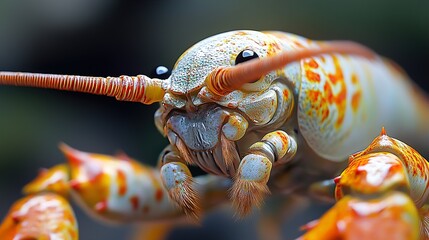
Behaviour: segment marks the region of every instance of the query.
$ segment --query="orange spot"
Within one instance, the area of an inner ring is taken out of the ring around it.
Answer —
[[[117,170],[117,176],[118,190],[118,194],[121,196],[125,195],[127,188],[126,177],[124,172],[120,170]]]
[[[308,92],[308,96],[311,102],[315,102],[319,101],[319,96],[320,98],[321,94],[319,91],[315,90],[309,90]]]
[[[314,68],[318,68],[319,66],[317,62],[313,59],[310,59],[308,63],[307,64],[309,67]]]
[[[353,94],[351,102],[352,109],[355,113],[358,109],[361,97],[361,93],[359,92],[357,92]]]
[[[284,89],[283,94],[286,100],[287,99],[289,98],[289,91],[285,90]]]
[[[72,189],[78,191],[80,190],[81,186],[80,182],[77,180],[70,180],[69,184]]]
[[[306,75],[309,81],[315,82],[319,83],[317,82],[320,82],[320,76],[319,74],[309,70],[306,70]]]
[[[312,105],[312,109],[316,110],[318,112],[318,116],[320,117],[322,122],[326,120],[326,119],[329,115],[330,111],[326,101],[322,95],[322,92],[315,90],[309,90],[307,94],[310,101]],[[310,117],[312,116],[312,113],[309,113]]]
[[[293,40],[293,42],[297,47],[301,48],[305,48],[306,47],[302,45],[299,41],[295,40]]]
[[[336,127],[338,128],[341,124],[343,121],[345,116],[344,112],[339,112],[338,118],[335,124]]]
[[[138,196],[134,196],[136,195],[132,196],[129,200],[131,204],[133,209],[136,210],[138,209],[139,205],[139,200]]]
[[[321,119],[323,123],[329,115],[330,111],[329,112],[329,108],[324,108],[322,111],[322,118]]]
[[[276,42],[270,42],[268,43],[268,47],[267,54],[268,56],[273,55],[279,51],[281,50],[281,49],[280,45]]]
[[[346,106],[346,102],[347,90],[342,70],[338,60],[335,56],[332,56],[335,67],[335,72],[334,74],[330,74],[328,75],[329,79],[330,80],[332,85],[340,84],[340,90],[336,96],[334,94],[333,96],[330,103],[334,103],[337,107],[338,113],[338,117],[335,126],[338,127],[342,124],[343,121],[345,116]],[[329,97],[328,100],[329,102]]]
[[[163,198],[163,194],[164,196],[162,189],[158,188],[155,193],[155,198],[157,202],[161,202]]]
[[[351,104],[353,112],[357,112],[361,99],[361,89],[360,84],[356,75],[356,74],[353,73],[351,76],[351,80],[352,84],[356,86],[357,90],[356,91],[353,95],[352,97]]]
[[[358,82],[358,80],[356,74],[353,73],[351,76],[351,80],[353,84],[357,84]]]
[[[281,139],[285,146],[286,145],[288,144],[288,140],[287,136],[286,136],[280,132],[277,132],[277,134]]]
[[[326,98],[328,102],[329,103],[333,103],[334,101],[334,97],[331,86],[326,82],[324,86],[325,99]]]
[[[149,171],[151,172],[148,172],[147,176],[149,176],[151,178],[153,186],[156,189],[158,189],[162,191],[161,189],[162,187],[160,184],[160,183],[156,177],[155,176],[153,171]],[[158,193],[156,191],[155,196],[156,199]],[[176,179],[176,184],[178,184],[178,182]],[[161,191],[161,195],[163,194]]]
[[[337,79],[336,75],[330,74],[328,76],[331,83],[335,85],[337,81]]]
[[[335,72],[326,74],[328,78],[323,87],[323,91],[321,92],[314,90],[308,90],[307,95],[312,106],[313,110],[317,111],[317,115],[321,120],[322,122],[326,120],[330,114],[330,106],[333,105],[336,107],[337,111],[335,126],[336,128],[340,127],[344,120],[345,116],[346,109],[347,91],[346,85],[341,67],[338,60],[335,56],[332,56],[333,61],[335,68]],[[308,61],[305,65],[306,67],[306,74],[309,81],[320,83],[320,79],[319,75],[315,76],[315,73],[307,69],[311,66],[316,67],[317,62]],[[360,99],[360,95],[355,95],[355,105],[357,109]]]
[[[243,31],[240,31],[236,33],[236,35],[245,36],[249,34]]]

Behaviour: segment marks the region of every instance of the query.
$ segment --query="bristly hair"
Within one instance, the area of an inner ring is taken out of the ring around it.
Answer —
[[[247,215],[251,212],[253,206],[259,207],[263,204],[264,197],[270,193],[269,189],[265,183],[258,182],[240,179],[241,178],[236,178],[233,186],[231,189],[230,193],[232,197],[232,203],[236,211],[235,215],[239,218],[245,217]]]
[[[222,134],[221,135],[221,139],[222,153],[226,167],[230,173],[233,172],[235,173],[236,169],[235,163],[237,166],[240,161],[240,159],[234,142],[229,140]]]
[[[178,137],[177,139],[176,146],[179,151],[186,162],[188,164],[192,165],[194,162],[192,156],[191,156],[187,147],[185,143]]]
[[[172,199],[184,210],[185,214],[195,220],[198,220],[201,212],[201,208],[198,204],[200,201],[197,192],[193,189],[194,182],[191,177],[187,177],[186,180],[176,186],[176,187],[169,190],[169,194]]]

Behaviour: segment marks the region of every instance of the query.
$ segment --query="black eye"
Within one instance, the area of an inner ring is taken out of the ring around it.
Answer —
[[[161,65],[157,67],[151,72],[150,77],[153,78],[166,79],[171,75],[171,71],[166,67]]]
[[[238,54],[235,60],[235,65],[237,65],[244,62],[248,61],[252,59],[259,58],[259,57],[254,51],[250,50],[244,50]]]

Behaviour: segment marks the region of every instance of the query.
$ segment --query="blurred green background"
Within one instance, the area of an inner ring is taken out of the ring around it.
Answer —
[[[186,49],[201,39],[222,32],[236,29],[277,30],[295,33],[313,39],[346,39],[360,42],[399,63],[419,85],[429,91],[428,75],[429,59],[429,1],[334,1],[264,0],[236,1],[226,0],[208,1],[188,0],[180,1],[164,0],[150,1],[84,0],[0,0],[0,70],[104,76],[147,74],[158,65],[173,66],[176,58]],[[111,98],[46,90],[0,86],[0,217],[4,216],[8,208],[20,195],[20,188],[35,176],[39,167],[47,167],[65,161],[57,147],[58,142],[64,142],[80,150],[110,154],[122,150],[134,157],[148,163],[154,164],[159,153],[167,143],[156,130],[153,124],[153,114],[157,106],[146,106],[136,103],[118,102]],[[256,239],[253,220],[237,222],[226,217],[218,216],[223,221],[207,220],[202,229],[176,233],[185,234],[191,239],[224,237]],[[122,239],[130,235],[127,228],[106,226],[95,223],[79,213],[81,239]],[[316,217],[319,213],[314,216],[300,216],[301,222],[295,222],[294,228]],[[242,230],[226,232],[218,230],[230,227]],[[296,237],[297,232],[287,233],[288,238]]]

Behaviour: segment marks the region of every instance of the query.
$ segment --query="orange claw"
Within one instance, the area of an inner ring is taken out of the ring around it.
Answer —
[[[62,143],[60,147],[68,161],[70,169],[70,178],[69,185],[73,198],[77,200],[84,209],[96,216],[100,219],[111,222],[123,222],[139,220],[149,220],[169,217],[180,215],[180,211],[174,205],[170,203],[166,193],[162,187],[157,171],[130,158],[126,160],[106,155],[85,152],[74,149]]]
[[[69,196],[69,189],[70,191],[68,180],[69,182],[69,167],[65,164],[60,164],[48,169],[43,169],[36,178],[26,185],[25,185],[23,189],[23,193],[27,195],[42,192],[53,192],[58,194],[66,198]]]
[[[400,192],[391,192],[379,198],[369,200],[364,198],[360,198],[349,196],[343,198],[332,208],[305,234],[298,239],[304,240],[321,239],[338,239],[359,240],[364,239],[368,240],[387,239],[419,239],[420,235],[419,220],[419,214],[413,202],[409,196]]]
[[[410,146],[396,139],[389,137],[383,127],[379,136],[375,138],[369,146],[362,151],[352,155],[347,169],[341,174],[341,178],[337,188],[342,189],[347,185],[355,191],[367,194],[374,191],[381,192],[385,192],[394,188],[408,192],[418,208],[422,207],[428,198],[429,174],[429,162]],[[359,177],[363,177],[360,183],[347,184]],[[381,160],[380,156],[388,156],[385,160]],[[374,172],[374,168],[379,169]],[[357,167],[354,165],[361,165]]]
[[[51,193],[44,193],[40,194],[27,196],[17,201],[12,207],[0,226],[0,239],[4,240],[27,239],[38,239],[42,240],[55,239],[67,239],[74,240],[78,239],[78,234],[77,223],[73,212],[67,201],[59,195]]]
[[[416,151],[408,145],[388,136],[383,127],[381,132],[366,149],[349,157],[349,165],[335,181],[336,186],[335,196],[338,201],[336,205],[322,217],[316,225],[304,235],[301,239],[317,239],[321,236],[327,239],[427,239],[429,228],[428,205],[423,205],[428,201],[429,163]]]
[[[158,169],[142,164],[123,153],[116,157],[112,156],[85,152],[74,149],[62,143],[60,147],[69,163],[57,165],[49,169],[45,169],[32,181],[25,186],[23,190],[24,194],[36,194],[49,192],[72,198],[92,216],[108,222],[123,222],[163,220],[184,216],[183,212],[169,199],[167,191],[163,188]],[[195,183],[190,183],[203,198],[202,210],[208,209],[226,200],[227,196],[227,190],[232,182],[220,177],[210,176],[195,177]]]
[[[72,197],[86,210],[99,219],[110,222],[124,222],[162,220],[183,216],[183,212],[172,202],[168,196],[168,192],[163,188],[161,178],[157,169],[144,165],[133,159],[122,154],[119,158],[107,155],[83,152],[72,148],[62,143],[60,146],[68,161],[70,169],[70,179],[69,184]],[[213,206],[226,198],[226,190],[229,186],[223,178],[208,177],[196,177],[196,183],[188,182],[185,187],[194,188],[204,198],[203,210]],[[192,204],[195,199],[189,199],[185,204]]]
[[[365,195],[375,194],[399,188],[408,189],[410,186],[408,175],[400,159],[395,154],[384,152],[378,152],[374,153],[369,153],[359,157],[355,158],[349,162],[349,165],[343,172],[336,182],[335,196],[337,200],[341,199],[347,193],[353,192]]]

